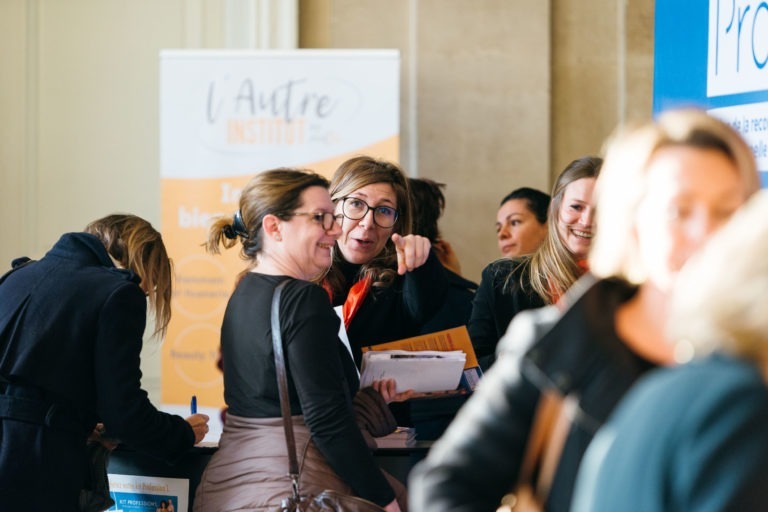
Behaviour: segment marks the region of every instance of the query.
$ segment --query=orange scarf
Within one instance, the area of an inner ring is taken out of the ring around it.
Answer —
[[[358,281],[352,286],[348,292],[347,297],[342,307],[342,317],[346,329],[348,329],[353,318],[359,310],[370,290],[371,286],[371,279],[367,278]],[[332,301],[333,293],[326,281],[323,286],[328,293]]]
[[[356,282],[350,289],[346,299],[342,307],[342,317],[346,328],[348,329],[353,318],[359,310],[370,290],[371,282],[370,278],[366,278]]]

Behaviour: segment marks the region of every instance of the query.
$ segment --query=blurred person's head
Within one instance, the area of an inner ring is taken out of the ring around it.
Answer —
[[[446,203],[445,197],[441,189],[446,185],[427,178],[409,178],[408,180],[413,211],[413,233],[427,238],[431,244],[431,248],[443,267],[457,274],[461,275],[461,265],[450,243],[442,238],[439,227],[438,222],[444,211]]]
[[[137,216],[128,214],[113,214],[94,221],[88,224],[84,231],[97,237],[103,244],[116,265],[132,271],[141,279],[140,286],[148,297],[150,309],[154,312],[155,335],[164,336],[171,316],[172,276],[172,264],[160,233],[147,221]]]
[[[250,269],[257,268],[262,258],[270,258],[293,277],[309,280],[318,280],[331,266],[331,249],[341,230],[338,218],[328,192],[329,183],[327,179],[311,171],[286,168],[281,168],[262,172],[254,176],[241,192],[238,211],[231,217],[221,217],[213,221],[206,246],[209,252],[218,254],[220,245],[229,249],[240,239],[242,258],[248,261]]]
[[[598,277],[617,276],[637,284],[649,282],[662,291],[669,291],[676,275],[690,256],[760,187],[753,152],[738,133],[727,124],[701,111],[688,109],[665,112],[655,121],[617,132],[608,145],[605,165],[596,189],[597,222],[599,229],[590,257],[590,268]]]
[[[438,222],[444,211],[446,202],[444,195],[441,189],[446,185],[427,178],[408,178],[411,197],[411,202],[413,210],[413,233],[423,236],[428,239],[434,244],[441,238]]]
[[[498,247],[504,257],[517,257],[532,253],[540,246],[547,234],[547,214],[550,202],[550,195],[532,188],[522,187],[513,191],[503,198],[498,209],[495,223]]]
[[[692,258],[681,272],[674,286],[668,330],[670,339],[678,343],[678,356],[683,362],[690,354],[703,355],[714,350],[720,350],[756,361],[765,368],[768,361],[768,260],[768,192],[760,191],[742,207],[718,233],[714,234],[701,251]]]

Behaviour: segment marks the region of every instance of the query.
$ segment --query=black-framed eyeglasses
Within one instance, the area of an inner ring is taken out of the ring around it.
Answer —
[[[334,222],[340,226],[343,215],[329,212],[295,212],[286,215],[291,216],[308,216],[311,220],[320,224],[326,232],[334,228]]]
[[[356,197],[348,196],[342,199],[342,211],[343,215],[351,220],[359,220],[366,216],[369,210],[373,210],[373,220],[376,225],[383,228],[389,228],[394,226],[400,213],[394,208],[387,206],[378,206],[374,207],[369,205],[361,199]]]

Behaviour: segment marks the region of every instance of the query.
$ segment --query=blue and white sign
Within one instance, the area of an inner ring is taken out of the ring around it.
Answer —
[[[764,185],[768,184],[768,0],[710,0],[708,4],[699,0],[656,1],[654,92],[654,114],[670,108],[693,106],[702,108],[728,122],[741,133],[753,148]]]

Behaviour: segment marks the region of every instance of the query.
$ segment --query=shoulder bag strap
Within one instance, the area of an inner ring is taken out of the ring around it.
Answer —
[[[293,486],[294,497],[298,498],[299,494],[298,483],[299,471],[291,413],[284,357],[284,346],[282,340],[279,314],[281,293],[288,281],[284,280],[276,286],[272,300],[271,311],[271,325],[273,348],[279,395],[289,463],[289,473]]]
[[[518,482],[532,484],[537,468],[540,468],[545,450],[553,431],[562,403],[562,397],[555,393],[548,391],[542,391],[536,410],[519,475]]]
[[[510,494],[504,496],[501,501],[502,506],[497,511],[508,511],[515,510],[520,498],[516,493],[529,489],[538,503],[542,505],[546,501],[570,426],[572,417],[572,405],[576,403],[576,399],[570,396],[564,397],[555,391],[542,391],[535,412],[529,436],[518,477],[517,483]]]
[[[554,421],[549,433],[549,438],[543,447],[541,455],[540,467],[536,490],[539,497],[546,498],[549,494],[550,488],[564,448],[567,437],[578,409],[578,398],[571,394],[564,396],[551,392],[546,393],[555,397],[550,399],[557,402],[557,409],[554,416]]]

